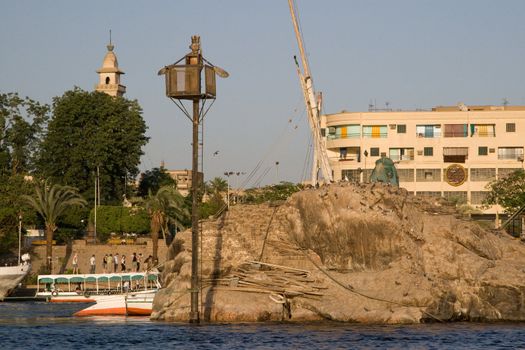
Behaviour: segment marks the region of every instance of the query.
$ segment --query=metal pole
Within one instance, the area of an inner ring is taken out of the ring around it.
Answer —
[[[198,252],[199,246],[198,242],[199,236],[199,229],[198,222],[199,218],[198,211],[198,196],[199,192],[198,165],[198,151],[199,139],[198,135],[199,121],[199,99],[193,99],[193,113],[192,162],[192,265],[191,288],[191,300],[190,323],[199,323],[200,319],[199,314],[199,296],[198,273]]]
[[[227,175],[227,208],[229,211],[230,205],[230,198],[229,183],[229,179],[230,175]]]
[[[19,219],[18,236],[19,234],[18,254],[18,263],[20,266],[21,262],[21,238],[22,220],[22,216],[20,213],[18,219]]]
[[[96,239],[97,221],[97,176],[95,173],[95,183],[94,202],[94,243],[96,243]]]

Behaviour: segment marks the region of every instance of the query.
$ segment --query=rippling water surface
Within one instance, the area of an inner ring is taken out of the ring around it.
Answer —
[[[0,303],[0,349],[76,349],[87,348],[121,350],[150,348],[165,349],[257,349],[279,348],[302,349],[502,349],[525,349],[525,324],[472,324],[466,323],[413,325],[407,326],[371,326],[336,323],[321,323],[291,324],[287,323],[191,325],[149,321],[147,318],[129,317],[95,317],[79,318],[71,317],[72,313],[78,310],[79,305],[30,302]]]

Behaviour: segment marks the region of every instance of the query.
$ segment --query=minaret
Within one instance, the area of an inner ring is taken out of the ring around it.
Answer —
[[[111,30],[110,33],[110,40],[109,45],[106,46],[108,50],[104,58],[102,66],[97,72],[99,75],[99,83],[95,86],[95,90],[98,91],[103,92],[111,96],[123,96],[126,90],[126,87],[120,84],[120,75],[125,73],[118,68],[118,63],[117,58],[114,52],[113,53],[114,46],[111,41]]]

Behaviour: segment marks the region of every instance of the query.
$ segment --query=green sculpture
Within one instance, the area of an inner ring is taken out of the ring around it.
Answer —
[[[399,187],[399,180],[397,172],[394,163],[391,159],[386,157],[387,156],[382,155],[382,157],[375,162],[375,166],[370,177],[370,182],[379,182],[388,183]]]

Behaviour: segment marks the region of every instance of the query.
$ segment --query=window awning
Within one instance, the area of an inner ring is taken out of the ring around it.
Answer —
[[[443,155],[446,156],[468,156],[468,147],[444,147],[443,150]]]

